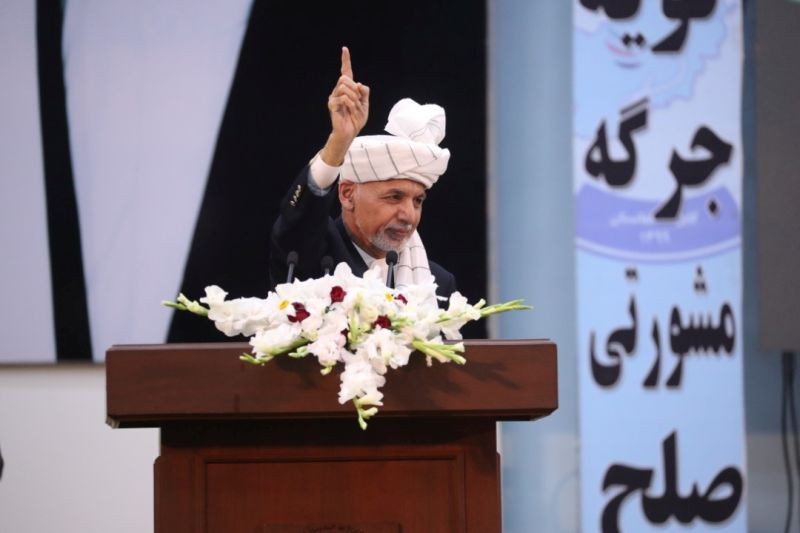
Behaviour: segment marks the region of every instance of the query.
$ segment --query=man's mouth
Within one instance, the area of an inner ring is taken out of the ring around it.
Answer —
[[[401,242],[405,240],[409,235],[407,232],[400,230],[387,230],[386,235],[389,239],[394,241]]]
[[[411,226],[407,227],[390,226],[385,229],[384,234],[390,239],[394,241],[401,242],[409,238],[411,234],[412,230]]]

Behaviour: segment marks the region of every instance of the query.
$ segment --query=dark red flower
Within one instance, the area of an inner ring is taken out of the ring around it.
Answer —
[[[373,327],[379,327],[387,329],[391,327],[391,322],[389,318],[385,315],[380,315],[375,321],[373,324]]]
[[[292,304],[295,310],[295,315],[289,315],[288,320],[293,323],[296,322],[301,322],[310,316],[310,314],[305,308],[303,304],[298,302]]]
[[[404,295],[400,294],[399,294],[394,298],[401,301],[405,304],[409,303],[408,302]]]
[[[345,290],[340,286],[334,286],[331,290],[330,294],[331,302],[332,303],[342,302],[346,294]]]

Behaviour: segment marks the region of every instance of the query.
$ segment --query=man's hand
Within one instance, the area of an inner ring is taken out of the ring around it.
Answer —
[[[353,140],[360,132],[367,120],[369,111],[369,88],[365,85],[354,81],[349,51],[347,47],[343,47],[341,58],[341,75],[328,99],[328,107],[331,119],[332,131],[321,153],[324,162],[332,166],[340,166],[344,161],[345,154]]]

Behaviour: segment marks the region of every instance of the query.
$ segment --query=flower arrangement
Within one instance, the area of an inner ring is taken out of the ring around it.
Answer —
[[[361,428],[366,429],[368,419],[376,414],[383,398],[380,388],[385,384],[388,370],[406,365],[413,351],[417,350],[425,356],[429,366],[434,362],[465,364],[463,342],[448,343],[444,340],[461,341],[460,328],[467,322],[505,311],[531,309],[519,300],[488,306],[483,299],[472,305],[457,291],[450,296],[447,309],[438,308],[434,282],[391,289],[384,284],[377,269],[367,271],[362,278],[354,275],[347,263],[340,263],[332,275],[279,285],[265,298],[240,298],[226,301],[227,292],[216,286],[205,287],[206,294],[199,302],[190,300],[181,293],[175,302],[161,302],[166,306],[207,317],[227,336],[243,335],[250,338],[251,352],[240,355],[241,360],[261,366],[279,356],[302,358],[311,355],[317,358],[323,375],[331,373],[337,364],[343,363],[338,401],[342,404],[353,401]]]

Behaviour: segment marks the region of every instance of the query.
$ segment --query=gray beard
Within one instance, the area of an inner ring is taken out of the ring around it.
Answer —
[[[404,249],[410,237],[404,240],[400,244],[396,244],[383,233],[380,232],[370,237],[370,243],[377,248],[384,252],[393,251],[400,253],[402,249]]]
[[[393,251],[397,252],[398,254],[405,248],[410,236],[402,241],[401,243],[397,244],[386,235],[382,230],[369,236],[369,241],[372,246],[384,252]],[[362,235],[366,233],[361,225],[356,221],[357,224]]]

